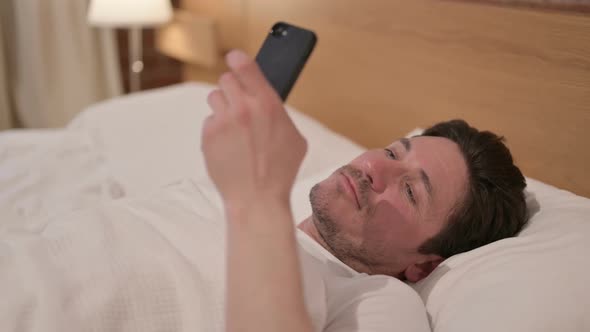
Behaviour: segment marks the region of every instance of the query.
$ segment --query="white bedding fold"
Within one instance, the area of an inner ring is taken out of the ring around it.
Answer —
[[[0,234],[0,331],[47,331],[222,331],[223,265],[224,230],[216,211],[191,183],[185,182],[173,186],[174,190],[161,192],[147,199],[125,199],[86,210],[55,216],[39,227],[25,227],[13,228]],[[162,220],[161,215],[169,216],[169,220]]]
[[[0,230],[11,224],[23,222],[38,217],[51,215],[60,212],[92,206],[103,201],[124,197],[124,190],[112,176],[99,145],[87,132],[72,130],[28,130],[0,133]]]

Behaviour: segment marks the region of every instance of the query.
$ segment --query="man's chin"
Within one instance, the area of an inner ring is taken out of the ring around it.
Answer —
[[[350,216],[355,211],[348,200],[338,190],[336,185],[331,177],[313,186],[311,190],[310,195],[310,200],[312,211],[312,219],[318,231],[323,233],[323,236],[331,236],[339,232],[340,228],[340,222]]]

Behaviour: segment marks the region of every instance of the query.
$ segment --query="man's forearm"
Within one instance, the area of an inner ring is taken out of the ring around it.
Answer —
[[[292,216],[288,199],[271,198],[258,200],[254,205],[231,205],[226,208],[228,223],[228,292],[227,331],[254,331],[258,332],[283,331],[312,332],[312,326],[304,305],[300,266],[297,255]]]
[[[226,62],[230,71],[220,76],[218,88],[209,93],[207,100],[213,111],[203,124],[201,149],[204,155],[207,172],[224,200],[228,224],[228,308],[227,331],[311,331],[311,323],[304,306],[299,265],[297,257],[293,225],[288,196],[307,150],[307,143],[285,110],[282,100],[266,79],[255,60],[242,51],[232,51],[227,54]]]

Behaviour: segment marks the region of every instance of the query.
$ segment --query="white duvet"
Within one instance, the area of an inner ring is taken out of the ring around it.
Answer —
[[[37,130],[35,131],[17,131],[0,133],[0,230],[10,224],[20,224],[30,219],[94,205],[98,203],[122,197],[125,193],[123,188],[115,179],[108,166],[99,143],[87,132],[79,130]]]
[[[144,198],[138,199],[129,198],[72,213],[58,214],[35,223],[7,228],[0,235],[0,331],[106,331],[222,331],[223,324],[224,248],[222,220],[216,210],[191,182],[182,182]]]
[[[93,106],[72,122],[68,128],[56,130],[16,131],[0,133],[0,331],[108,331],[222,331],[223,287],[224,243],[220,201],[205,173],[199,142],[201,123],[209,111],[204,101],[210,85],[184,84],[174,87],[145,93]],[[318,138],[317,144],[311,144],[293,198],[296,222],[309,215],[308,192],[312,184],[334,165],[344,163],[363,149],[297,112],[292,117],[303,132]],[[169,185],[187,177],[192,180]]]

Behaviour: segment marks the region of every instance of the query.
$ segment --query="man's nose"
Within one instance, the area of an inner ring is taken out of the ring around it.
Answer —
[[[392,159],[376,157],[365,160],[365,170],[371,184],[373,191],[377,193],[383,193],[387,188],[396,184],[406,171],[406,168],[402,162]]]

